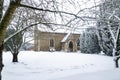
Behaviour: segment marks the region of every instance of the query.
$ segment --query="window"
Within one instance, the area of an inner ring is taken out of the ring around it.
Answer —
[[[50,47],[54,47],[54,39],[50,39]]]
[[[77,43],[77,49],[80,50],[80,40],[78,38]]]

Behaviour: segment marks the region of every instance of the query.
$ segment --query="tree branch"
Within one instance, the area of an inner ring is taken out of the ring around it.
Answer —
[[[13,34],[9,36],[9,37],[5,39],[3,44],[4,44],[13,37],[23,31],[29,28],[39,24],[45,24],[43,25],[49,24],[62,26],[67,26],[63,24],[50,23],[46,23],[38,22],[39,23],[32,24],[20,30],[19,30]]]
[[[77,18],[79,18],[83,21],[85,20],[79,16],[78,16],[75,14],[67,12],[61,11],[49,10],[50,9],[37,8],[32,6],[21,4],[20,3],[20,7],[24,7],[37,10],[41,11],[45,11],[53,13],[58,13],[71,15]]]

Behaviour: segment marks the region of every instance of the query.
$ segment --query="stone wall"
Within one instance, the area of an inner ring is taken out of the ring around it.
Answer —
[[[38,31],[40,32],[35,32],[35,41],[34,39],[35,44],[34,42],[35,46],[33,47],[35,47],[35,51],[49,51],[50,49],[50,39],[53,39],[54,41],[54,47],[56,51],[61,51],[62,50],[62,46],[65,48],[68,48],[68,46],[65,47],[65,46],[61,44],[65,44],[66,43],[61,43],[61,41],[65,36],[67,33],[56,33],[46,32],[42,32]],[[70,38],[65,42],[69,42],[67,41],[71,40],[73,41],[73,45],[77,45],[76,42],[79,37],[79,34],[73,34],[75,35],[70,37],[72,38]],[[74,48],[74,51],[77,51],[77,46],[72,47]],[[66,50],[64,49],[63,49],[64,51]]]

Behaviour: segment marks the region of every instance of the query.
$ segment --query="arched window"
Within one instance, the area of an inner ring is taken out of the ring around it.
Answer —
[[[50,47],[54,47],[54,39],[50,39]]]

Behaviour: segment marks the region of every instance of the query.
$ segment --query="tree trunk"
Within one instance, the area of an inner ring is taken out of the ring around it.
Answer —
[[[18,53],[14,53],[13,55],[13,59],[12,62],[18,62]]]
[[[3,43],[2,45],[3,40],[1,40],[0,43],[0,80],[2,79],[1,74],[3,66],[2,57]],[[0,0],[0,21],[1,21],[3,13],[3,10],[2,12],[3,8],[3,1],[5,0]],[[1,25],[0,27],[1,29]]]
[[[119,68],[119,61],[118,63],[119,58],[118,58],[114,60],[115,62],[115,67],[118,68]]]
[[[0,80],[1,80],[1,74],[3,66],[2,57],[3,44],[0,46]]]
[[[9,22],[11,18],[17,7],[19,7],[20,1],[22,0],[10,0],[11,2],[4,16],[5,17],[2,17],[3,5],[3,1],[5,0],[0,0],[0,80],[1,80],[1,74],[3,65],[2,60],[2,55],[3,45],[2,44],[4,40],[4,35],[5,37],[6,30],[9,24]]]
[[[120,42],[120,30],[119,28],[118,37],[117,35],[117,40],[116,45],[117,43],[116,51],[118,52],[120,49],[120,44],[119,46]],[[119,68],[119,62],[118,62],[120,58],[120,57],[117,57],[115,61],[115,64],[116,68]],[[120,53],[116,54],[116,56],[119,56],[120,54],[118,54]]]
[[[2,13],[3,7],[3,0],[0,0],[0,20],[2,19],[3,11]]]
[[[17,7],[19,7],[20,3],[21,0],[11,0],[11,2],[4,16],[1,21],[0,26],[0,44],[1,46],[3,39],[4,41],[4,35],[5,37],[6,30],[9,24],[9,22],[12,17],[12,16],[14,13]]]
[[[120,56],[118,56],[118,58],[117,56],[115,60],[114,58],[115,63],[115,67],[118,68],[119,68],[119,62]]]

